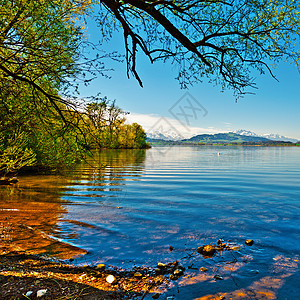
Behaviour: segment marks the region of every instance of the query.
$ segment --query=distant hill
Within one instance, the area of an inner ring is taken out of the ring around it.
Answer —
[[[209,134],[203,134],[194,136],[188,139],[177,140],[177,141],[172,140],[149,138],[148,136],[147,141],[154,145],[160,146],[171,145],[199,145],[222,144],[253,145],[274,146],[278,146],[287,145],[285,146],[293,145],[293,143],[289,141],[277,141],[263,137],[259,136],[239,134],[232,132],[227,133]]]
[[[189,139],[185,139],[181,140],[181,142],[186,143],[205,143],[203,144],[212,143],[234,143],[255,142],[271,142],[271,140],[263,137],[253,136],[249,136],[237,134],[237,133],[230,132],[228,133],[221,133],[210,135],[212,134],[205,134],[197,135]]]

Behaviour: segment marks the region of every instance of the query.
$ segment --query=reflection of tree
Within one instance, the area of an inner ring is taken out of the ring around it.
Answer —
[[[65,209],[62,202],[59,198],[59,186],[51,181],[58,178],[55,176],[45,176],[43,177],[34,177],[30,180],[24,179],[18,188],[8,187],[3,187],[0,191],[0,227],[1,245],[2,251],[25,251],[28,253],[47,253],[59,258],[67,258],[76,255],[84,254],[86,251],[63,242],[56,238],[59,228],[57,224],[61,216],[66,213]]]
[[[95,155],[86,163],[80,164],[71,175],[72,179],[76,181],[78,185],[85,185],[91,186],[88,191],[92,191],[93,186],[95,191],[104,191],[105,187],[109,187],[109,191],[121,191],[128,177],[133,177],[137,178],[141,176],[140,173],[144,169],[143,164],[145,160],[146,153],[146,149],[129,149],[125,150],[117,149],[105,149],[94,153]]]
[[[1,187],[0,192],[0,237],[1,241],[0,250],[5,251],[25,251],[28,253],[42,253],[65,259],[78,255],[85,254],[86,251],[71,245],[61,240],[72,240],[77,237],[76,231],[67,232],[60,227],[60,222],[63,216],[68,213],[64,204],[67,202],[60,197],[68,190],[74,190],[75,195],[80,189],[80,185],[85,185],[91,191],[96,191],[99,197],[99,191],[106,189],[111,196],[116,196],[116,192],[122,193],[126,178],[127,176],[139,177],[140,173],[143,169],[142,165],[145,159],[145,150],[103,150],[97,154],[86,163],[78,165],[74,170],[70,170],[63,176],[31,176],[20,178],[20,184],[16,187]],[[77,220],[68,220],[69,224],[73,225]],[[79,226],[87,226],[87,224],[77,222]],[[92,192],[90,195],[94,196]]]

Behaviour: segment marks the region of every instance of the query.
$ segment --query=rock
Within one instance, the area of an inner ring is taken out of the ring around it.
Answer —
[[[182,273],[184,273],[182,269],[175,269],[173,273],[175,276],[180,276],[184,274]]]
[[[157,264],[158,269],[159,268],[166,268],[166,264],[159,262]]]
[[[200,271],[205,272],[207,272],[208,269],[204,267],[202,267],[201,266]]]
[[[238,246],[233,246],[235,247],[231,247],[230,250],[236,251],[240,251],[238,250],[242,249]]]
[[[255,242],[251,239],[247,239],[246,241],[245,239],[245,244],[248,246],[252,246],[254,243]]]
[[[206,245],[204,246],[198,247],[197,252],[205,256],[212,257],[215,253],[217,250],[214,246],[210,245]]]
[[[97,270],[104,270],[105,268],[105,264],[98,264],[96,267]]]
[[[168,300],[175,300],[175,297],[173,296],[169,296],[165,299]]]
[[[219,275],[216,275],[215,274],[214,279],[219,280],[223,280],[223,277]]]
[[[185,267],[178,265],[178,267],[176,268],[183,270],[181,271],[185,271]]]
[[[25,295],[26,297],[30,297],[32,295],[33,291],[28,291]]]
[[[169,246],[169,251],[173,251],[174,249],[174,247],[173,246]]]
[[[115,282],[116,280],[116,279],[113,275],[109,275],[106,277],[106,281],[111,284]]]
[[[157,293],[153,295],[152,298],[154,299],[158,299],[160,295],[161,294]]]
[[[171,268],[173,266],[178,266],[179,262],[177,261],[175,261],[171,263],[170,264]]]
[[[219,239],[217,242],[218,245],[222,245],[224,242],[224,240],[223,239]]]
[[[41,297],[45,295],[47,293],[47,289],[40,289],[42,290],[38,290],[37,293],[37,297]]]
[[[177,280],[178,278],[178,277],[172,274],[170,276],[169,274],[169,279],[172,280]]]
[[[143,274],[139,272],[135,272],[137,273],[134,273],[134,277],[143,277]]]

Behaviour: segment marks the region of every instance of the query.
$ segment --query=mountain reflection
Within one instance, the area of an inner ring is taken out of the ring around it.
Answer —
[[[76,240],[77,234],[74,230],[67,231],[62,229],[62,219],[72,225],[81,223],[75,220],[68,220],[66,204],[71,202],[67,199],[73,195],[92,197],[116,197],[121,196],[127,177],[138,177],[143,168],[145,157],[145,150],[103,150],[95,155],[86,162],[78,165],[72,170],[68,170],[62,175],[21,176],[19,184],[15,186],[1,187],[0,192],[0,235],[1,243],[0,248],[1,252],[18,251],[25,251],[29,254],[42,254],[61,259],[68,259],[86,254],[88,252],[71,242]]]

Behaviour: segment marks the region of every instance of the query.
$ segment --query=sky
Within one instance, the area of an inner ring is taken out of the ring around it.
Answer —
[[[147,132],[155,128],[162,118],[177,132],[184,137],[188,137],[199,134],[208,133],[228,132],[240,129],[250,130],[260,135],[272,133],[290,137],[300,140],[300,75],[297,69],[288,63],[283,62],[273,71],[279,81],[274,80],[269,74],[261,75],[253,73],[256,78],[257,90],[251,90],[255,95],[246,95],[237,101],[230,89],[221,93],[221,88],[207,82],[200,83],[191,87],[187,90],[181,90],[178,81],[174,79],[177,75],[175,67],[168,63],[159,62],[152,64],[143,55],[139,55],[137,62],[137,70],[143,82],[144,88],[140,87],[136,79],[132,78],[128,79],[126,72],[126,64],[108,59],[103,60],[107,68],[115,69],[106,73],[110,78],[99,76],[87,87],[80,87],[81,97],[85,97],[99,93],[111,100],[116,100],[116,104],[125,111],[130,112],[129,121],[141,124]],[[108,42],[103,43],[101,47],[108,52],[116,50],[123,54],[125,49],[123,37],[119,32]],[[179,117],[174,110],[186,107],[186,101],[193,102],[197,113],[185,108],[185,113],[190,116],[187,123],[186,115]],[[100,30],[90,23],[86,34],[90,40],[98,40]]]

